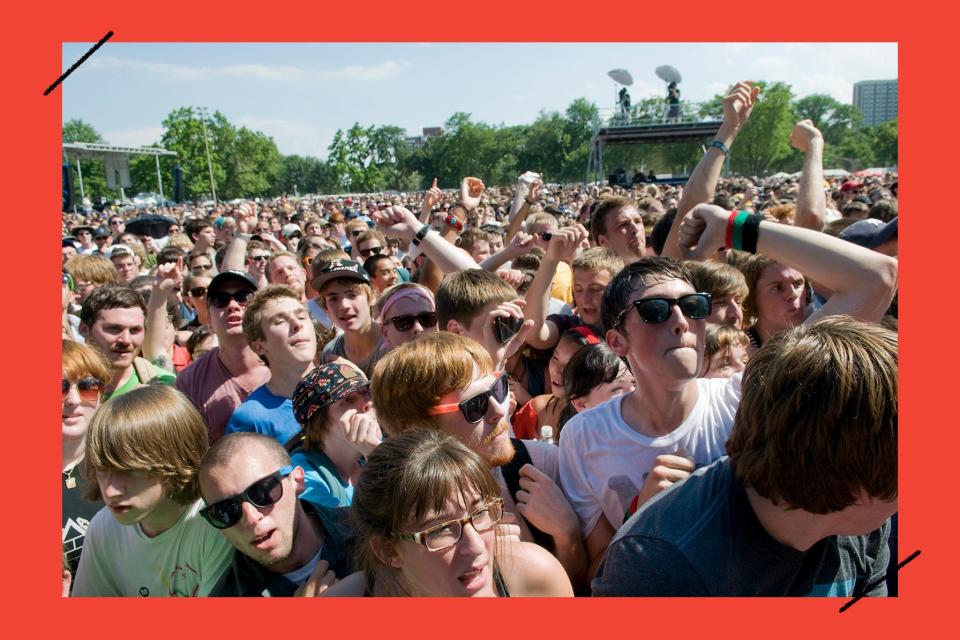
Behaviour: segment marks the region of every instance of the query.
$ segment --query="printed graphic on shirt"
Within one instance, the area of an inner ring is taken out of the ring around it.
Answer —
[[[62,530],[62,542],[64,551],[71,566],[76,566],[82,549],[83,541],[89,525],[89,520],[82,518],[69,518]]]

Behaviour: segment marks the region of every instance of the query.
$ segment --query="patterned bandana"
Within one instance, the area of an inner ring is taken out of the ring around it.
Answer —
[[[368,381],[361,370],[350,364],[342,361],[327,363],[316,367],[299,382],[292,396],[293,409],[297,422],[305,426],[311,417],[317,410],[328,406],[352,393],[369,385]]]

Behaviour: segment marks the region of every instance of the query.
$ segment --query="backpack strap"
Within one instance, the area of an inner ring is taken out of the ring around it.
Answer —
[[[134,360],[133,365],[138,378],[142,384],[147,384],[152,380],[158,376],[156,370],[145,358],[137,357]]]
[[[516,503],[516,496],[520,488],[519,482],[520,478],[519,469],[526,464],[532,464],[532,460],[528,451],[522,440],[515,438],[511,438],[516,454],[511,462],[501,467],[501,471],[508,489],[509,493]],[[539,530],[528,521],[525,521],[535,542],[539,545],[549,550],[553,550],[553,541],[550,535]],[[519,513],[515,515],[522,517]]]

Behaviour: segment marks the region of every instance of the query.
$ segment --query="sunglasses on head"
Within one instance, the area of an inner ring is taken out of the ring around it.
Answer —
[[[201,298],[206,297],[207,287],[203,286],[197,286],[189,289],[189,293],[191,297],[197,298]]]
[[[693,293],[676,298],[656,297],[643,298],[635,301],[621,313],[615,326],[619,326],[631,307],[636,308],[641,321],[647,324],[658,324],[667,320],[674,305],[678,306],[683,314],[688,318],[694,320],[700,320],[709,317],[711,312],[711,295],[706,293]]]
[[[228,306],[231,300],[235,301],[241,305],[245,305],[256,293],[250,290],[243,290],[232,293],[218,292],[209,294],[209,301],[215,308],[224,308]]]
[[[243,515],[242,502],[248,502],[259,508],[269,507],[277,503],[283,496],[282,480],[293,471],[293,467],[288,465],[269,475],[254,482],[239,494],[216,502],[201,509],[200,513],[210,524],[219,529],[224,529],[232,527],[240,521]]]
[[[62,395],[65,399],[71,387],[75,384],[81,401],[87,403],[93,403],[97,402],[101,395],[104,388],[104,382],[94,377],[85,377],[73,383],[66,379],[62,379]]]
[[[436,312],[425,312],[418,314],[399,315],[384,322],[388,324],[392,323],[397,331],[404,332],[409,331],[413,326],[415,321],[419,323],[423,328],[429,328],[433,327],[437,324],[438,320]]]
[[[507,373],[502,373],[493,383],[489,389],[481,392],[459,403],[441,404],[428,409],[427,414],[434,415],[452,413],[459,410],[467,422],[476,424],[481,421],[487,413],[489,406],[489,400],[492,396],[497,403],[504,403],[509,393],[509,381]]]

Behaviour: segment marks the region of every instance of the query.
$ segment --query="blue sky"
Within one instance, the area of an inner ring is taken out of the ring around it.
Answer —
[[[512,125],[532,122],[541,110],[563,110],[574,98],[585,97],[601,108],[613,107],[615,91],[605,72],[623,67],[633,74],[632,99],[664,94],[664,84],[653,72],[658,65],[671,64],[683,73],[682,96],[691,100],[706,100],[741,78],[791,83],[798,97],[823,92],[843,102],[851,102],[854,81],[897,78],[897,45],[893,43],[536,43],[514,44],[389,43],[343,44],[196,43],[147,44],[107,42],[62,84],[63,119],[80,118],[92,124],[110,144],[139,145],[155,142],[162,133],[161,122],[173,108],[198,104],[224,113],[230,122],[262,131],[274,139],[281,153],[323,157],[335,131],[354,124],[398,125],[416,136],[424,126],[439,126],[456,111],[470,112],[475,121]],[[62,56],[64,71],[77,60],[93,43],[64,43]]]

